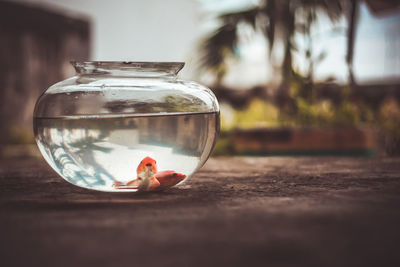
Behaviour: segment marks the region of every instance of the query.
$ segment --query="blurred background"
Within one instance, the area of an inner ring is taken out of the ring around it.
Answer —
[[[32,113],[37,98],[49,86],[74,74],[69,60],[152,61],[183,61],[187,64],[180,74],[181,78],[197,81],[210,87],[218,97],[221,107],[221,134],[213,155],[346,155],[363,156],[400,155],[400,2],[396,0],[173,0],[166,1],[156,0],[139,1],[119,0],[15,0],[0,2],[0,123],[0,156],[37,155],[32,128]]]

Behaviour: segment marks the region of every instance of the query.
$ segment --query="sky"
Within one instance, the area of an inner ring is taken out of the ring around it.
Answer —
[[[398,81],[400,78],[400,9],[395,14],[395,15],[379,18],[372,16],[365,5],[362,5],[360,12],[360,22],[356,38],[355,57],[355,75],[364,80],[364,81],[373,80],[378,80],[384,77],[396,77]]]
[[[223,12],[237,10],[256,5],[259,0],[148,0],[144,1],[133,0],[14,0],[21,2],[28,2],[40,5],[45,5],[70,14],[79,14],[90,18],[92,25],[92,49],[91,60],[132,61],[185,61],[186,65],[180,76],[187,79],[205,80],[201,72],[196,72],[197,68],[199,44],[201,40],[215,28],[217,24],[214,15]],[[380,18],[373,17],[363,3],[360,9],[360,22],[356,36],[354,66],[357,81],[362,83],[394,77],[400,80],[400,12],[393,16]],[[224,81],[227,86],[238,88],[245,88],[269,82],[273,73],[267,51],[267,43],[260,34],[254,34],[250,40],[240,43],[240,60],[230,60],[229,71]],[[317,54],[323,51],[327,52],[327,56],[315,69],[316,80],[323,80],[333,75],[340,82],[345,82],[347,78],[347,68],[345,64],[346,44],[346,34],[333,34],[331,30],[333,26],[327,19],[321,19],[313,32],[313,47]],[[301,55],[295,55],[294,60],[295,67],[301,70],[307,67]],[[343,18],[337,26],[346,27],[346,22]],[[296,41],[301,48],[302,39],[297,36]]]

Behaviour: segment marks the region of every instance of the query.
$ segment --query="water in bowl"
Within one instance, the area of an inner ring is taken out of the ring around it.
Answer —
[[[45,118],[35,118],[34,123],[35,137],[42,154],[56,172],[69,182],[78,186],[103,191],[119,191],[114,187],[115,182],[126,183],[137,178],[136,169],[143,158],[150,157],[157,161],[158,171],[169,170],[184,174],[187,178],[203,165],[207,159],[214,145],[216,136],[218,134],[219,114],[212,111],[212,113],[184,113],[144,115],[107,115],[73,116]],[[129,191],[136,191],[136,188]]]

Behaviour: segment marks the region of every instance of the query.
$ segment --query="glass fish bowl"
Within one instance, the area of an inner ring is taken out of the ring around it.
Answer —
[[[185,63],[175,62],[71,62],[77,72],[75,76],[55,84],[46,90],[37,101],[34,112],[34,132],[37,145],[48,164],[65,180],[77,186],[101,191],[118,192],[154,191],[162,190],[183,182],[192,176],[207,160],[215,144],[219,131],[219,106],[215,95],[207,88],[197,83],[178,79],[177,74],[183,67]]]

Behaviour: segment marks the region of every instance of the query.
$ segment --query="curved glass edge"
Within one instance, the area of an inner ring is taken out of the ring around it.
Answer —
[[[75,69],[78,75],[86,74],[87,75],[102,75],[100,74],[107,75],[107,74],[116,75],[138,77],[143,77],[172,76],[176,76],[179,71],[184,67],[185,63],[183,62],[142,62],[120,61],[85,61],[81,62],[77,61],[71,61],[71,63]]]
[[[195,82],[179,80],[174,80],[172,83],[164,80],[156,81],[150,78],[148,83],[143,83],[143,80],[139,81],[135,80],[132,84],[127,83],[127,78],[123,82],[116,79],[94,80],[93,82],[77,84],[78,75],[51,86],[38,100],[35,107],[34,117],[48,118],[61,117],[85,117],[108,116],[118,117],[123,116],[152,116],[182,113],[204,113],[219,112],[219,105],[216,97],[210,89]],[[112,81],[116,82],[114,85]]]

